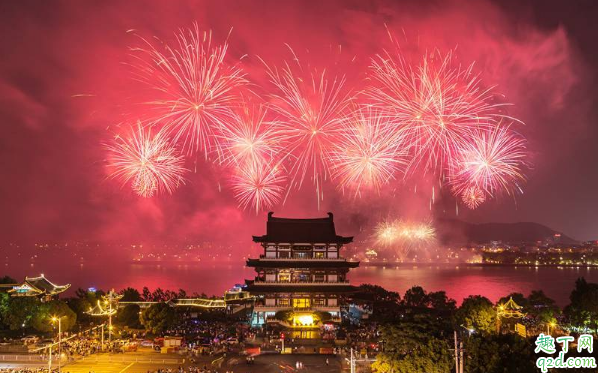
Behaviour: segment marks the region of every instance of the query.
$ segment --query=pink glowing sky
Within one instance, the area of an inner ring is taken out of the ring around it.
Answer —
[[[232,234],[242,237],[263,233],[265,215],[239,210],[231,192],[224,187],[220,170],[199,160],[197,172],[190,175],[188,183],[172,194],[144,200],[106,178],[104,143],[111,138],[115,124],[138,114],[138,87],[131,79],[129,48],[140,44],[140,36],[168,41],[179,28],[198,27],[213,30],[216,42],[229,37],[231,60],[246,55],[241,64],[254,83],[264,82],[264,72],[257,56],[274,65],[290,58],[285,42],[293,47],[302,60],[318,66],[332,65],[347,75],[350,84],[361,82],[370,58],[389,46],[386,27],[400,39],[406,54],[416,54],[437,48],[444,51],[456,48],[455,56],[466,65],[473,63],[486,85],[493,86],[515,105],[509,111],[527,124],[519,130],[528,138],[532,164],[524,195],[491,202],[472,212],[462,209],[459,218],[474,222],[497,221],[536,221],[580,239],[598,238],[598,171],[595,145],[598,139],[595,104],[597,55],[593,48],[598,32],[593,23],[596,7],[591,1],[578,1],[573,9],[563,2],[520,2],[460,1],[407,2],[381,1],[79,1],[30,1],[0,3],[0,116],[3,125],[0,140],[0,240],[69,240],[73,239],[139,241],[166,240],[229,240]],[[334,210],[341,234],[358,235],[357,226],[390,214],[413,218],[454,217],[454,200],[445,197],[429,212],[429,181],[418,180],[420,193],[398,184],[399,193],[370,194],[355,200],[328,186],[319,212],[310,185],[292,195],[284,206],[275,206],[276,215],[315,216]],[[330,51],[342,45],[341,55]]]

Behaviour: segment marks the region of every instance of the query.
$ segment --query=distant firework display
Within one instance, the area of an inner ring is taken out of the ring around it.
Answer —
[[[241,208],[259,213],[291,198],[293,190],[312,187],[318,204],[324,197],[323,187],[327,182],[353,198],[379,191],[381,187],[403,188],[414,175],[430,175],[459,202],[472,209],[500,195],[521,193],[528,163],[525,139],[514,129],[522,123],[508,115],[508,106],[491,87],[484,85],[472,63],[464,67],[455,61],[452,50],[444,54],[437,51],[426,53],[414,61],[403,56],[399,47],[371,57],[367,74],[361,86],[349,86],[344,76],[325,69],[319,70],[300,60],[291,48],[292,60],[279,66],[260,61],[268,83],[259,86],[228,53],[227,41],[219,45],[212,40],[212,31],[203,31],[196,26],[176,33],[172,44],[143,41],[143,48],[132,48],[134,78],[146,84],[154,98],[142,102],[147,108],[138,128],[118,135],[107,147],[109,154],[106,158],[112,177],[129,186],[140,196],[149,197],[172,192],[184,181],[185,163],[197,160],[198,156],[209,161],[229,175],[229,188]],[[381,243],[398,235],[406,247],[412,247],[434,234],[421,227],[392,224],[378,228]],[[433,188],[430,203],[434,203],[436,192]]]

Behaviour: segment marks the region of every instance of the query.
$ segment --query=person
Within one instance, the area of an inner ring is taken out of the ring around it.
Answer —
[[[329,360],[330,359],[326,358],[325,362],[328,367],[329,365]]]

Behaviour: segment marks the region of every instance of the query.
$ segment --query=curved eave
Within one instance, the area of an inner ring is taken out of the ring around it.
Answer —
[[[302,241],[300,242],[317,243],[325,243],[348,244],[353,242],[353,237],[336,236],[326,239],[314,241]],[[266,235],[262,236],[252,236],[253,242],[260,243],[277,243],[286,242],[293,243],[294,240],[282,239],[276,238],[278,239],[273,239]]]
[[[348,293],[357,291],[357,287],[350,285],[345,285],[331,286],[323,285],[325,286],[312,285],[300,286],[296,285],[292,286],[282,285],[259,285],[249,284],[245,289],[252,294],[279,293],[295,293],[299,292],[322,293]]]
[[[275,260],[251,259],[251,258],[246,261],[246,266],[251,267],[276,268],[357,268],[361,262],[338,260],[327,260],[323,259],[313,260]]]

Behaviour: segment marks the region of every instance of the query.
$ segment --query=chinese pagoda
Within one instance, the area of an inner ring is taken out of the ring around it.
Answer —
[[[296,328],[318,328],[325,322],[341,322],[341,308],[346,295],[356,289],[348,283],[347,276],[350,268],[358,267],[359,262],[348,261],[342,257],[340,251],[343,245],[351,243],[353,238],[336,235],[332,212],[324,218],[297,219],[274,217],[272,211],[268,215],[266,235],[253,237],[253,241],[262,245],[264,252],[259,258],[247,260],[247,266],[255,268],[257,275],[254,280],[246,280],[246,289],[255,299],[251,325],[262,325],[267,322],[278,323],[285,327]]]
[[[41,298],[43,300],[50,300],[67,290],[70,286],[70,284],[62,285],[56,285],[50,281],[42,274],[38,277],[26,277],[24,281],[20,284],[4,285],[4,287],[10,286],[10,288],[7,292],[14,297],[30,297],[32,296]]]

